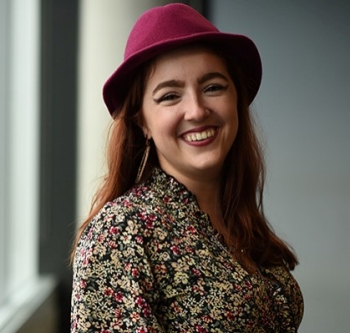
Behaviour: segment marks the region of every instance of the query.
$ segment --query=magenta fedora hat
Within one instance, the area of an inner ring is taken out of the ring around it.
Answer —
[[[187,45],[196,42],[211,42],[230,54],[242,71],[245,76],[245,80],[248,92],[249,104],[253,101],[258,91],[260,85],[262,73],[261,62],[258,50],[253,42],[246,36],[235,34],[222,33],[212,24],[194,9],[186,5],[178,3],[173,3],[167,5],[153,8],[145,12],[136,22],[128,38],[122,63],[109,78],[106,82],[103,88],[103,97],[106,105],[110,113],[114,116],[118,113],[123,104],[131,84],[137,71],[138,67],[146,61],[162,53],[180,46]]]

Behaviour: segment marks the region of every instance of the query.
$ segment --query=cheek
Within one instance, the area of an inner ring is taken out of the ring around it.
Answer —
[[[178,128],[179,124],[179,121],[174,113],[168,112],[170,113],[166,113],[158,112],[160,113],[155,113],[151,120],[150,118],[148,122],[148,127],[150,130],[152,135],[155,139],[157,138],[176,137],[177,135]]]
[[[238,127],[238,112],[236,108],[227,108],[223,115],[224,119],[224,120],[229,126],[233,128]]]
[[[237,110],[235,109],[236,110],[232,110],[226,119],[227,125],[228,123],[228,128],[230,140],[232,143],[230,144],[233,144],[236,138],[238,131],[239,123]]]

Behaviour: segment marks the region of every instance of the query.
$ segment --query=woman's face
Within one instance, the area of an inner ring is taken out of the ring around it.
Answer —
[[[153,66],[146,87],[142,107],[145,134],[154,141],[160,165],[163,170],[185,184],[187,179],[209,180],[217,180],[226,157],[235,139],[238,127],[237,104],[237,92],[223,60],[208,49],[196,47],[172,51],[157,58]]]

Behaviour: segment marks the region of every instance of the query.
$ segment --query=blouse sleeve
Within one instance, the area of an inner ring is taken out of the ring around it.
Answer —
[[[79,243],[76,254],[74,266],[71,323],[71,333],[94,332],[110,333],[115,332],[135,332],[139,333],[148,332],[158,333],[165,332],[155,315],[158,293],[154,285],[154,281],[151,268],[145,251],[144,234],[135,217],[131,218],[123,214],[119,215],[107,210],[92,221]]]

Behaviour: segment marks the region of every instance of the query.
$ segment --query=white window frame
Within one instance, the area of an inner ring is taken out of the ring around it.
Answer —
[[[0,333],[28,300],[33,286],[37,284],[38,278],[38,234],[39,170],[39,120],[40,40],[40,0],[0,0],[0,149]]]
[[[8,60],[8,10],[6,0],[1,0],[0,3],[0,80],[0,306],[4,302],[5,296],[5,289],[7,273],[6,266],[6,234],[7,208],[7,198],[6,191],[8,187],[7,176],[6,178],[8,166],[6,157],[7,153],[8,141],[7,125],[8,121],[6,114],[7,104],[7,86],[6,82],[8,78],[7,67],[6,65]]]

